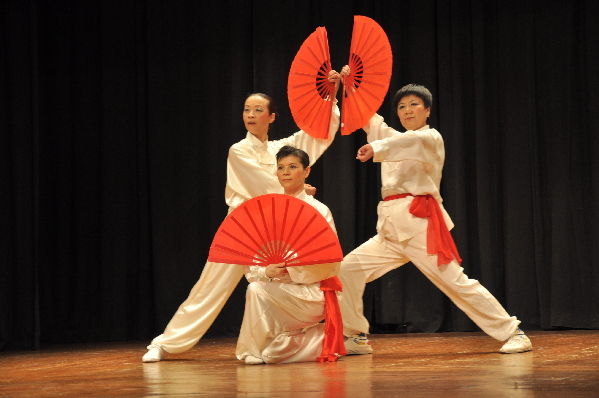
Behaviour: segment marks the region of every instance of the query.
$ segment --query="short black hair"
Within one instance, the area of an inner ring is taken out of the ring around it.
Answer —
[[[309,155],[303,150],[290,145],[283,146],[277,153],[276,156],[277,163],[282,158],[289,156],[295,156],[300,159],[300,162],[305,170],[310,164]]]
[[[430,92],[427,88],[421,85],[413,84],[408,84],[397,91],[393,100],[393,107],[394,111],[397,111],[398,104],[403,98],[410,95],[414,95],[418,97],[423,101],[425,108],[431,108],[433,100],[432,94]]]

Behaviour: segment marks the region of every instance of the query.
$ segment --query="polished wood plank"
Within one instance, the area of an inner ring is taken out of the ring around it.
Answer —
[[[501,344],[482,333],[463,333],[370,335],[376,353],[369,355],[344,357],[337,363],[309,363],[248,366],[233,357],[236,339],[205,339],[187,353],[167,356],[164,362],[146,364],[140,362],[147,343],[141,342],[66,345],[49,347],[39,351],[17,352],[0,352],[0,397],[71,397],[94,396],[110,397],[191,396],[220,397],[389,397],[399,396],[420,397],[504,397],[517,398],[540,397],[599,397],[599,331],[560,331],[556,332],[529,332],[534,348],[533,352],[506,355],[498,353]]]

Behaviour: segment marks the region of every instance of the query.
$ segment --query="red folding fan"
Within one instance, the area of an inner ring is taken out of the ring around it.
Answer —
[[[392,50],[387,36],[381,26],[373,20],[364,16],[354,16],[354,23],[350,51],[349,66],[351,70],[350,75],[346,77],[344,83],[341,122],[341,135],[347,135],[364,126],[380,107],[387,93],[392,72]]]
[[[354,24],[350,49],[349,65],[351,72],[344,82],[341,122],[341,134],[347,135],[364,126],[381,105],[388,90],[392,69],[392,53],[390,43],[383,29],[373,20],[364,16],[354,16]],[[326,29],[320,26],[305,40],[291,65],[288,82],[288,93],[289,105],[296,124],[310,135],[319,138],[327,138],[333,101],[334,85],[327,80],[331,66]]]
[[[324,217],[312,206],[297,198],[281,194],[269,194],[254,198],[244,203],[228,215],[217,231],[210,249],[208,260],[217,263],[248,265],[265,265],[285,262],[289,266],[297,266],[313,264],[321,264],[341,262],[343,255],[337,236]]]
[[[316,138],[327,138],[328,136],[334,89],[334,84],[328,81],[328,74],[331,70],[327,33],[325,27],[319,27],[305,40],[295,57],[290,69],[288,81],[288,99],[293,118],[298,126],[307,133]]]

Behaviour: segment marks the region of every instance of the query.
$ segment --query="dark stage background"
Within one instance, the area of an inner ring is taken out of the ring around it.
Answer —
[[[376,20],[387,32],[395,55],[390,93],[379,111],[392,126],[401,128],[389,104],[394,92],[406,83],[424,83],[435,96],[430,124],[444,135],[447,155],[442,189],[445,205],[457,225],[453,231],[467,275],[481,281],[527,329],[599,328],[598,258],[599,236],[599,74],[599,1],[446,1],[173,1],[28,1],[0,3],[0,159],[1,187],[0,349],[36,348],[42,344],[149,339],[160,333],[201,273],[212,237],[228,211],[223,198],[227,149],[245,136],[241,107],[247,93],[259,91],[271,94],[279,102],[280,116],[271,133],[271,140],[296,132],[286,101],[287,73],[299,46],[319,26],[327,27],[333,65],[338,71],[348,61],[353,15],[366,15]],[[345,254],[375,234],[376,205],[380,198],[378,165],[354,160],[355,150],[366,142],[360,129],[350,136],[339,136],[316,165],[308,182],[318,187],[317,197],[333,210]],[[364,302],[375,332],[477,331],[476,326],[409,263],[368,285]],[[246,282],[242,282],[209,332],[213,336],[236,335],[242,318]]]

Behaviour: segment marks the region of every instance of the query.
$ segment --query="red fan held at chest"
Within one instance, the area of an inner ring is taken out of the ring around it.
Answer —
[[[209,252],[208,261],[219,263],[263,266],[285,262],[289,266],[297,266],[340,262],[343,258],[341,247],[335,233],[326,220],[315,208],[303,201],[291,196],[279,194],[268,194],[251,199],[240,206],[228,215],[219,228],[215,236]]]

